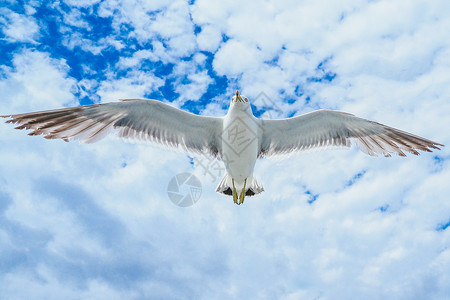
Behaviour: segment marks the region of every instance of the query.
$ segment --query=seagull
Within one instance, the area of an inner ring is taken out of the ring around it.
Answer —
[[[289,154],[302,151],[330,146],[339,147],[350,147],[353,142],[361,151],[372,156],[383,155],[388,158],[394,153],[405,157],[405,151],[418,156],[418,150],[429,152],[443,145],[407,132],[372,121],[357,117],[349,113],[323,109],[285,119],[262,119],[254,117],[248,98],[237,92],[231,99],[227,114],[223,117],[215,117],[196,115],[179,109],[160,101],[148,99],[125,99],[120,101],[51,110],[1,116],[8,119],[7,123],[20,124],[14,128],[32,130],[29,135],[44,135],[46,139],[78,140],[85,143],[94,143],[113,131],[122,138],[148,141],[183,150],[189,153],[206,154],[223,161],[227,171],[215,190],[219,193],[232,196],[235,204],[243,204],[245,196],[257,195],[265,190],[253,175],[255,164],[258,158]]]

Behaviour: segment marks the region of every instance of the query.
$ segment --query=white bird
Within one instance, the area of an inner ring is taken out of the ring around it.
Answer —
[[[31,135],[43,135],[48,139],[62,139],[66,141],[76,139],[86,143],[96,142],[115,129],[119,137],[146,140],[175,148],[181,148],[188,152],[208,154],[225,162],[226,173],[215,191],[232,196],[235,204],[243,204],[245,196],[260,194],[264,189],[256,180],[253,173],[256,160],[263,156],[272,156],[328,146],[338,146],[349,147],[353,141],[363,152],[373,156],[381,154],[387,157],[394,153],[405,157],[403,150],[418,156],[418,150],[430,152],[444,145],[379,123],[360,118],[348,113],[329,110],[320,110],[287,119],[270,120],[256,118],[253,114],[248,99],[237,92],[232,98],[227,115],[223,117],[211,117],[195,115],[155,100],[143,99],[129,99],[114,102],[3,116],[10,119],[6,123],[18,123],[17,129],[32,129]]]

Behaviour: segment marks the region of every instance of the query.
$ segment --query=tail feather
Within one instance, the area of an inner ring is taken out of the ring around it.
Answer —
[[[256,195],[264,191],[264,190],[263,186],[259,184],[252,174],[249,178],[247,178],[245,195],[247,196],[251,196]],[[217,187],[215,192],[220,193],[226,195],[232,195],[232,180],[231,176],[227,173],[225,173],[225,174],[221,181]],[[238,193],[239,195],[240,191],[239,189]]]

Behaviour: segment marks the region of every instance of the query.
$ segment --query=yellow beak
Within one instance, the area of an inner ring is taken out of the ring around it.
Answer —
[[[244,100],[240,95],[238,91],[236,91],[236,95],[235,102],[239,101],[243,103],[246,102]]]

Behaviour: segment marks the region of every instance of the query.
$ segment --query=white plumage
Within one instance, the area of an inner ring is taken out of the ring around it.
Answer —
[[[143,99],[129,99],[115,102],[36,112],[1,116],[8,118],[7,122],[20,124],[15,129],[31,129],[30,135],[42,135],[49,139],[59,138],[67,141],[75,139],[88,143],[96,142],[112,131],[116,130],[118,137],[146,140],[196,153],[204,153],[223,160],[226,166],[227,172],[217,188],[217,192],[233,196],[235,204],[242,204],[245,196],[257,194],[264,190],[253,176],[253,168],[258,157],[284,154],[316,148],[330,146],[349,147],[353,141],[363,152],[373,156],[381,155],[391,156],[392,152],[404,157],[406,152],[418,155],[418,150],[430,152],[444,145],[379,123],[356,117],[348,113],[328,110],[320,110],[291,118],[275,120],[258,119],[253,115],[248,99],[237,92],[232,98],[229,110],[225,117],[206,117],[192,114],[155,100]]]

